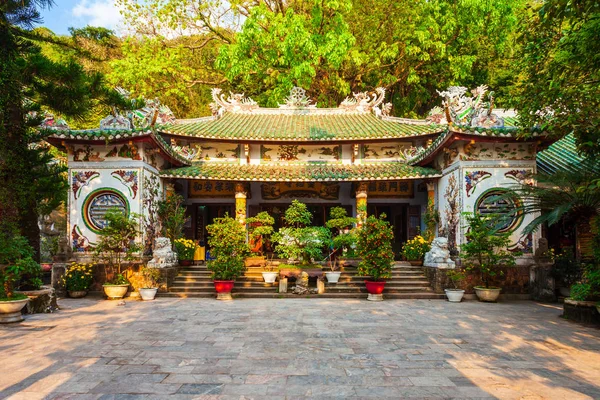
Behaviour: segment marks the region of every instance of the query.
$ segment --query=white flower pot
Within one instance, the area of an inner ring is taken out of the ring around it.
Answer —
[[[496,302],[499,296],[502,289],[500,288],[491,288],[479,287],[475,287],[474,289],[479,300],[483,302]]]
[[[338,283],[339,279],[341,275],[341,272],[337,271],[339,272],[325,272],[326,277],[328,282],[331,283]]]
[[[158,290],[158,288],[141,288],[140,290],[139,288],[139,293],[142,300],[147,301],[154,300]]]
[[[264,278],[265,283],[273,283],[275,282],[278,275],[278,272],[262,272],[263,280]]]
[[[445,292],[449,302],[461,302],[462,299],[465,292],[464,290],[458,289],[445,289]]]
[[[7,323],[18,322],[23,321],[21,311],[29,301],[29,297],[28,299],[5,301],[0,301],[0,324]]]

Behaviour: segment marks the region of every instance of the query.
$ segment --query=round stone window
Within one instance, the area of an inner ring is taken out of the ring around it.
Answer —
[[[475,206],[475,210],[482,215],[495,215],[499,216],[496,226],[499,230],[499,232],[507,232],[512,230],[520,225],[522,218],[522,214],[519,209],[520,205],[519,199],[514,196],[505,196],[509,192],[504,189],[493,189],[483,193],[477,200]]]
[[[129,212],[129,205],[124,195],[118,191],[113,189],[100,189],[90,193],[86,199],[83,206],[83,212],[85,223],[91,230],[97,233],[108,225],[105,218],[107,211],[111,209],[117,209],[121,211],[127,216]]]

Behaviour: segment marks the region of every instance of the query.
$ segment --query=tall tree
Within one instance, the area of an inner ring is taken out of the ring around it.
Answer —
[[[54,207],[64,198],[66,187],[63,167],[52,162],[52,156],[43,142],[45,133],[35,129],[43,119],[42,111],[49,110],[73,117],[81,117],[98,99],[112,103],[120,103],[121,99],[103,86],[101,74],[86,74],[81,65],[71,59],[56,63],[43,55],[36,41],[46,41],[46,37],[31,30],[33,23],[40,23],[39,8],[52,6],[52,0],[9,0],[0,3],[0,88],[0,181],[4,183],[0,187],[0,232],[4,234],[19,233],[25,236],[39,255],[39,237],[38,214]]]
[[[521,125],[527,127],[537,126],[559,137],[573,132],[580,150],[592,156],[600,155],[600,72],[600,3],[595,0],[547,0],[543,2],[534,2],[522,22],[520,40],[523,53],[517,65],[517,73],[521,76],[512,102],[519,112]]]

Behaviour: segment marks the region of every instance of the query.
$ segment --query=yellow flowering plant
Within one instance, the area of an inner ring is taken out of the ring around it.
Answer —
[[[425,238],[419,235],[404,243],[402,251],[402,254],[405,259],[410,261],[414,261],[423,260],[424,256],[430,249],[430,243]]]
[[[73,262],[69,267],[66,272],[62,279],[62,281],[68,291],[87,291],[91,285],[93,281],[93,265],[91,264],[79,263]]]
[[[180,260],[193,260],[194,254],[197,246],[195,242],[191,240],[183,238],[175,239],[175,248],[177,253]]]

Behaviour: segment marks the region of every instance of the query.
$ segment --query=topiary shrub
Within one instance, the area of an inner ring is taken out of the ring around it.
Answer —
[[[391,278],[391,272],[394,259],[394,253],[392,248],[393,234],[393,230],[389,223],[385,220],[386,214],[381,214],[379,219],[374,216],[369,216],[366,220],[364,225],[358,231],[357,252],[361,260],[358,267],[358,276],[370,276],[373,281],[379,281]]]
[[[209,234],[208,243],[210,247],[210,253],[215,258],[207,263],[208,269],[212,271],[212,280],[233,280],[242,274],[245,268],[244,258],[249,254],[249,250],[246,240],[246,232],[243,225],[226,214],[225,217],[215,219],[213,224],[207,226],[207,230]]]

